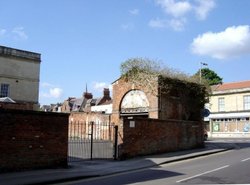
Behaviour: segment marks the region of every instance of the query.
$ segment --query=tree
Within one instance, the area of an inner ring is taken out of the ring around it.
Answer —
[[[212,70],[208,68],[202,68],[200,72],[200,69],[194,76],[195,76],[197,77],[195,78],[200,77],[200,73],[201,73],[202,82],[204,83],[204,79],[206,81],[205,83],[207,82],[210,86],[213,85],[221,84],[222,82],[222,78],[220,76],[219,77],[217,73]]]

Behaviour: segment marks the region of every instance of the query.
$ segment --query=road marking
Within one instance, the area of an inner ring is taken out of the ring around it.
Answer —
[[[203,173],[192,176],[181,180],[175,182],[179,183],[192,179],[206,174],[221,170],[222,169],[229,167],[229,165],[225,165],[225,166],[218,168],[217,168],[213,170],[208,171]]]
[[[247,159],[240,160],[243,162],[250,160],[250,158],[245,158]]]

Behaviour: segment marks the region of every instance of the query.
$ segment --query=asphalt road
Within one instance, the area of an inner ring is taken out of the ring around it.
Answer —
[[[230,140],[224,140],[208,141],[209,142],[213,142],[221,144],[230,144],[236,146],[236,149],[221,153],[197,158],[173,163],[159,166],[154,168],[150,168],[136,171],[97,178],[88,179],[77,181],[65,183],[62,184],[81,185],[125,185],[129,184],[132,185],[136,185],[143,184],[141,185],[170,184],[250,184],[250,140],[234,140]]]
[[[68,160],[71,162],[75,161],[79,161],[89,159],[91,158],[91,141],[87,139],[83,140],[85,139],[81,140],[80,139],[78,140],[71,140],[69,141],[68,150]],[[112,141],[104,140],[93,140],[93,144],[92,157],[94,159],[112,159],[113,157],[113,143]]]

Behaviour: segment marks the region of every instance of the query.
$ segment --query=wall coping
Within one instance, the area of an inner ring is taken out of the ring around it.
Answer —
[[[150,122],[156,121],[159,122],[173,122],[186,123],[190,123],[190,124],[194,123],[198,123],[201,121],[197,121],[183,120],[169,119],[163,119],[165,120],[160,119],[148,118],[144,119],[146,118],[140,118],[134,117],[130,119],[128,118],[124,119],[127,120],[132,120],[130,121],[135,120],[148,120]]]
[[[3,113],[11,113],[29,115],[27,114],[40,115],[52,115],[60,117],[69,117],[69,113],[65,113],[49,112],[38,111],[28,110],[14,109],[10,109],[0,108],[0,114]]]
[[[5,56],[10,56],[19,58],[23,58],[36,61],[39,62],[41,62],[41,54],[33,52],[17,49],[12,48],[3,46],[0,46],[0,55]]]

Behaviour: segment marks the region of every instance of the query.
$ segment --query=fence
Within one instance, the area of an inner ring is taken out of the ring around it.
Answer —
[[[117,153],[116,148],[117,150],[117,126],[111,123],[99,122],[70,122],[69,124],[68,157],[69,162],[75,161],[79,161],[88,159],[92,160],[93,159],[116,159]]]

